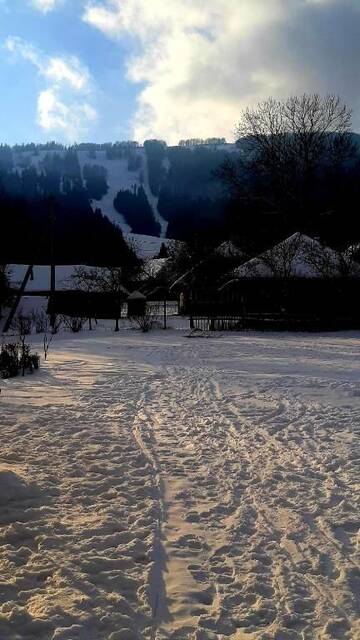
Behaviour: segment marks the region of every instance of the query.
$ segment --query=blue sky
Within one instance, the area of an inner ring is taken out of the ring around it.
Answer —
[[[126,79],[125,57],[129,49],[129,43],[126,38],[116,44],[81,19],[83,3],[77,0],[72,0],[56,10],[43,13],[24,0],[9,0],[8,5],[0,1],[0,39],[2,46],[0,61],[0,74],[2,93],[0,109],[0,140],[12,143],[27,141],[42,141],[54,138],[69,141],[66,131],[54,129],[47,130],[37,124],[37,104],[39,93],[49,86],[33,64],[19,55],[14,55],[6,49],[4,45],[9,37],[16,37],[38,49],[40,56],[76,56],[91,73],[92,81],[90,103],[97,112],[97,119],[89,127],[79,130],[79,140],[104,141],[130,138],[132,133],[131,119],[136,107],[136,98],[139,88]]]
[[[0,0],[0,140],[8,143],[53,140],[70,142],[160,138],[175,144],[180,138],[222,136],[231,139],[242,109],[272,96],[280,99],[292,94],[311,92],[339,94],[354,111],[354,130],[360,130],[360,0]]]

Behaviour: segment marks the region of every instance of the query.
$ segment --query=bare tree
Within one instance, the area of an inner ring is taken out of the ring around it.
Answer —
[[[71,288],[77,288],[83,291],[90,292],[103,292],[119,294],[129,294],[123,284],[123,271],[121,267],[105,267],[91,268],[77,267],[71,278]]]
[[[296,233],[294,236],[281,243],[276,245],[261,255],[260,260],[263,265],[269,269],[273,277],[286,279],[295,275],[295,261],[299,254],[303,249],[302,235]]]
[[[348,253],[324,246],[318,242],[314,241],[308,248],[306,255],[306,260],[309,267],[323,278],[343,278],[360,277],[360,266],[354,261]]]
[[[272,98],[260,103],[254,108],[245,109],[237,126],[238,144],[243,153],[237,163],[229,159],[220,170],[220,175],[236,197],[260,197],[271,210],[286,211],[292,203],[297,209],[304,210],[309,204],[318,172],[325,167],[335,169],[357,153],[352,141],[351,128],[351,111],[338,96],[330,95],[323,97],[317,94],[294,96],[284,101],[279,101]],[[257,191],[246,188],[244,177],[249,170],[257,180]]]
[[[85,324],[86,320],[87,319],[83,317],[71,316],[62,315],[62,321],[65,327],[71,331],[71,332],[76,333],[80,332],[83,328]]]
[[[353,262],[350,257],[340,251],[331,248],[323,245],[318,241],[298,233],[296,233],[282,242],[269,249],[256,258],[246,263],[237,270],[238,276],[262,277],[263,275],[286,280],[295,277],[342,278],[360,276],[360,266]]]
[[[130,321],[136,326],[144,333],[149,332],[154,326],[158,319],[160,315],[160,304],[152,304],[146,303],[144,314],[130,317]]]
[[[26,342],[26,337],[31,334],[32,320],[30,316],[26,316],[21,313],[19,313],[14,320],[12,325],[15,330],[19,335],[20,351],[20,364],[22,371],[22,375],[25,376],[25,372],[30,353],[30,349]]]
[[[123,271],[122,267],[106,267],[90,268],[78,267],[75,272],[71,277],[71,288],[76,288],[89,293],[96,292],[111,293],[114,297],[118,298],[118,315],[115,319],[116,323],[115,331],[119,331],[119,320],[121,313],[121,300],[127,297],[129,293],[123,284]],[[91,320],[89,317],[89,328],[91,328]]]
[[[48,329],[49,320],[47,315],[43,309],[38,309],[40,310],[33,310],[31,314],[31,318],[37,334],[41,333],[45,333]]]

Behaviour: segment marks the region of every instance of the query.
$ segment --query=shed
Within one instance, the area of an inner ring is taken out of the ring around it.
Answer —
[[[134,291],[134,292],[130,294],[127,298],[128,308],[128,317],[144,316],[146,309],[146,300],[147,300],[145,295],[138,291]]]

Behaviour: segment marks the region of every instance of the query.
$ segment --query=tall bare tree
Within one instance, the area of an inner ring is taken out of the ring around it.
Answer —
[[[243,198],[261,198],[269,210],[287,214],[292,207],[299,211],[309,208],[319,174],[325,170],[337,170],[343,163],[356,156],[356,148],[352,141],[351,126],[351,109],[343,103],[338,96],[330,95],[323,97],[317,94],[294,96],[284,101],[279,101],[272,98],[260,103],[254,108],[244,109],[237,127],[238,145],[243,151],[238,162],[228,160],[219,173],[234,195]]]

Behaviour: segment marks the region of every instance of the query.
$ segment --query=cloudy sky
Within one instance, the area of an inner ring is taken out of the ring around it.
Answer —
[[[0,140],[8,142],[58,140],[68,142],[161,138],[175,144],[180,138],[219,136],[232,140],[235,124],[242,109],[270,96],[281,97],[307,91],[338,93],[354,110],[354,129],[360,132],[360,0],[0,0],[0,70],[1,90],[0,113]]]

